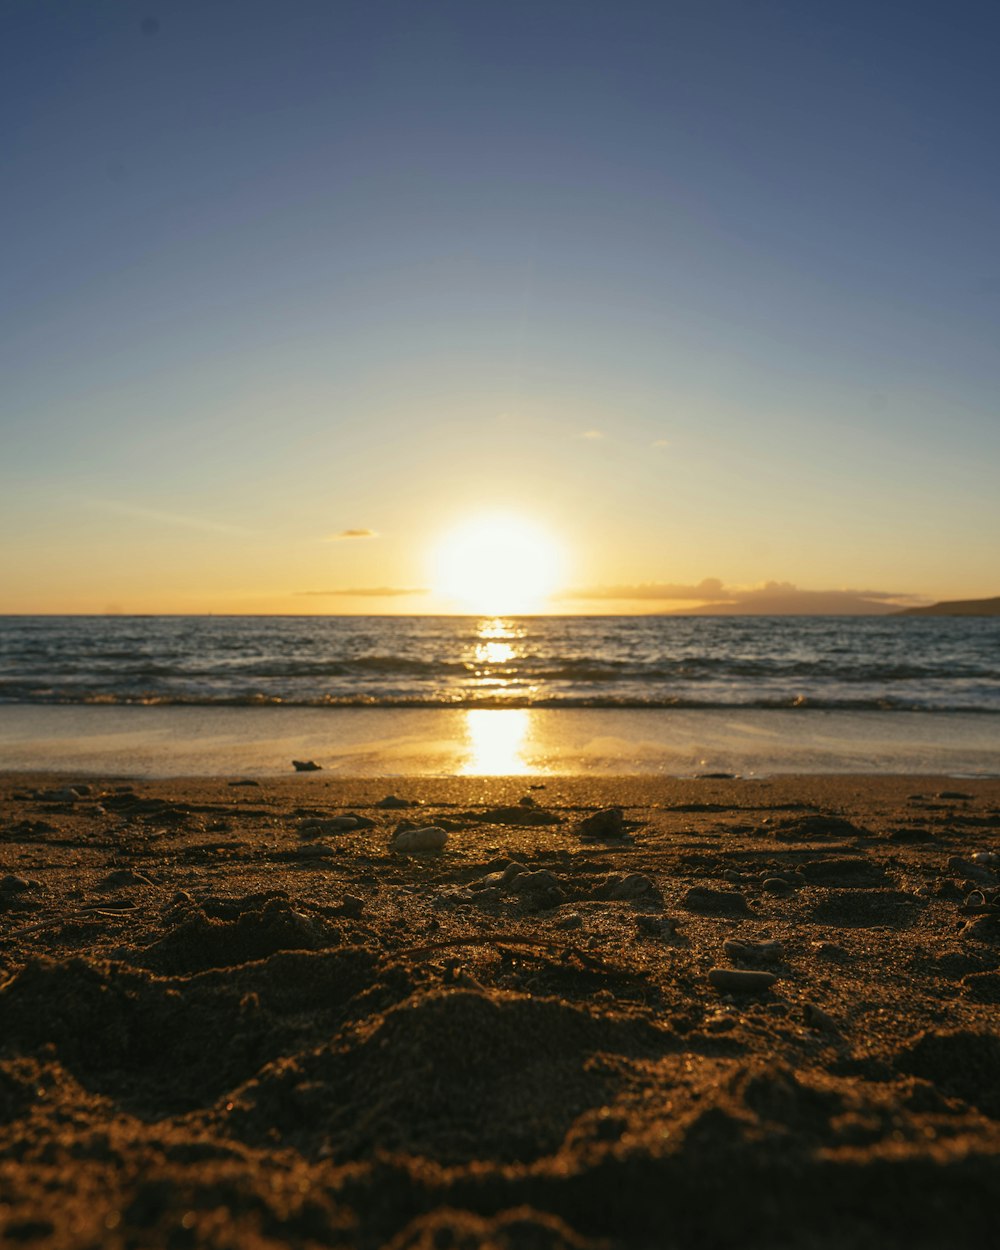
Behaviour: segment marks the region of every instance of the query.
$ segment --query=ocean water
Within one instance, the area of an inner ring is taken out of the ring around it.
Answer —
[[[1000,713],[1000,618],[732,617],[122,617],[0,617],[0,701],[16,703],[350,707],[555,708],[775,708]]]
[[[440,618],[0,617],[0,768],[143,776],[283,774],[295,759],[315,759],[329,776],[477,775],[586,773],[687,775],[718,770],[751,777],[794,772],[916,773],[964,776],[1000,774],[1000,622],[995,618],[718,618],[624,617]]]

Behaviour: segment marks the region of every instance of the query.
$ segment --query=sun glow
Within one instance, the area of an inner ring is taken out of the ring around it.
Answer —
[[[562,557],[558,545],[542,528],[516,517],[492,516],[469,521],[447,534],[435,550],[432,561],[432,587],[439,597],[473,612],[495,615],[537,611],[558,587],[562,569]]]

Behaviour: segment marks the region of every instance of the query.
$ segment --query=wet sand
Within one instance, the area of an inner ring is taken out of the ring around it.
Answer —
[[[19,774],[0,778],[0,1230],[11,1244],[45,1247],[504,1247],[931,1247],[993,1243],[1000,1178],[1000,903],[1000,781],[917,777],[779,777],[764,781],[621,778],[332,780],[322,772],[272,779],[117,781]],[[445,830],[443,850],[408,853],[389,844],[401,821]],[[413,806],[378,807],[390,790]],[[352,828],[328,823],[351,812],[363,819]],[[623,816],[587,821],[614,805]]]

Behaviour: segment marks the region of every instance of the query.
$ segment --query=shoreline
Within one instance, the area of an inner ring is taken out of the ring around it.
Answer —
[[[627,1250],[714,1245],[925,1249],[992,1237],[1000,1169],[1000,1028],[1000,907],[988,902],[1000,881],[1000,779],[869,775],[678,779],[648,776],[342,778],[319,772],[272,778],[123,779],[0,773],[0,1233],[46,1250],[308,1245],[417,1250],[446,1245],[563,1250]],[[443,850],[410,854],[389,844],[401,820],[445,830]],[[594,816],[617,804],[622,819]]]
[[[262,777],[288,773],[293,759],[316,760],[327,773],[344,776],[499,775],[547,776],[580,774],[690,776],[707,771],[748,776],[826,773],[947,773],[954,776],[996,776],[1000,770],[1000,716],[978,713],[898,712],[762,709],[523,709],[511,710],[176,707],[0,704],[0,767],[141,777],[243,774]]]

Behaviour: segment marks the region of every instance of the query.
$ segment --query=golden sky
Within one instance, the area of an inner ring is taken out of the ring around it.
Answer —
[[[354,3],[178,0],[149,22],[132,5],[20,6],[6,26],[0,108],[13,125],[0,215],[7,265],[0,293],[0,612],[367,613],[477,611],[868,610],[911,601],[995,596],[1000,525],[996,243],[1000,182],[993,153],[1000,87],[992,60],[996,15],[929,23],[918,10],[845,3],[830,22],[821,6],[589,4]],[[510,532],[509,550],[482,537],[499,516]]]

